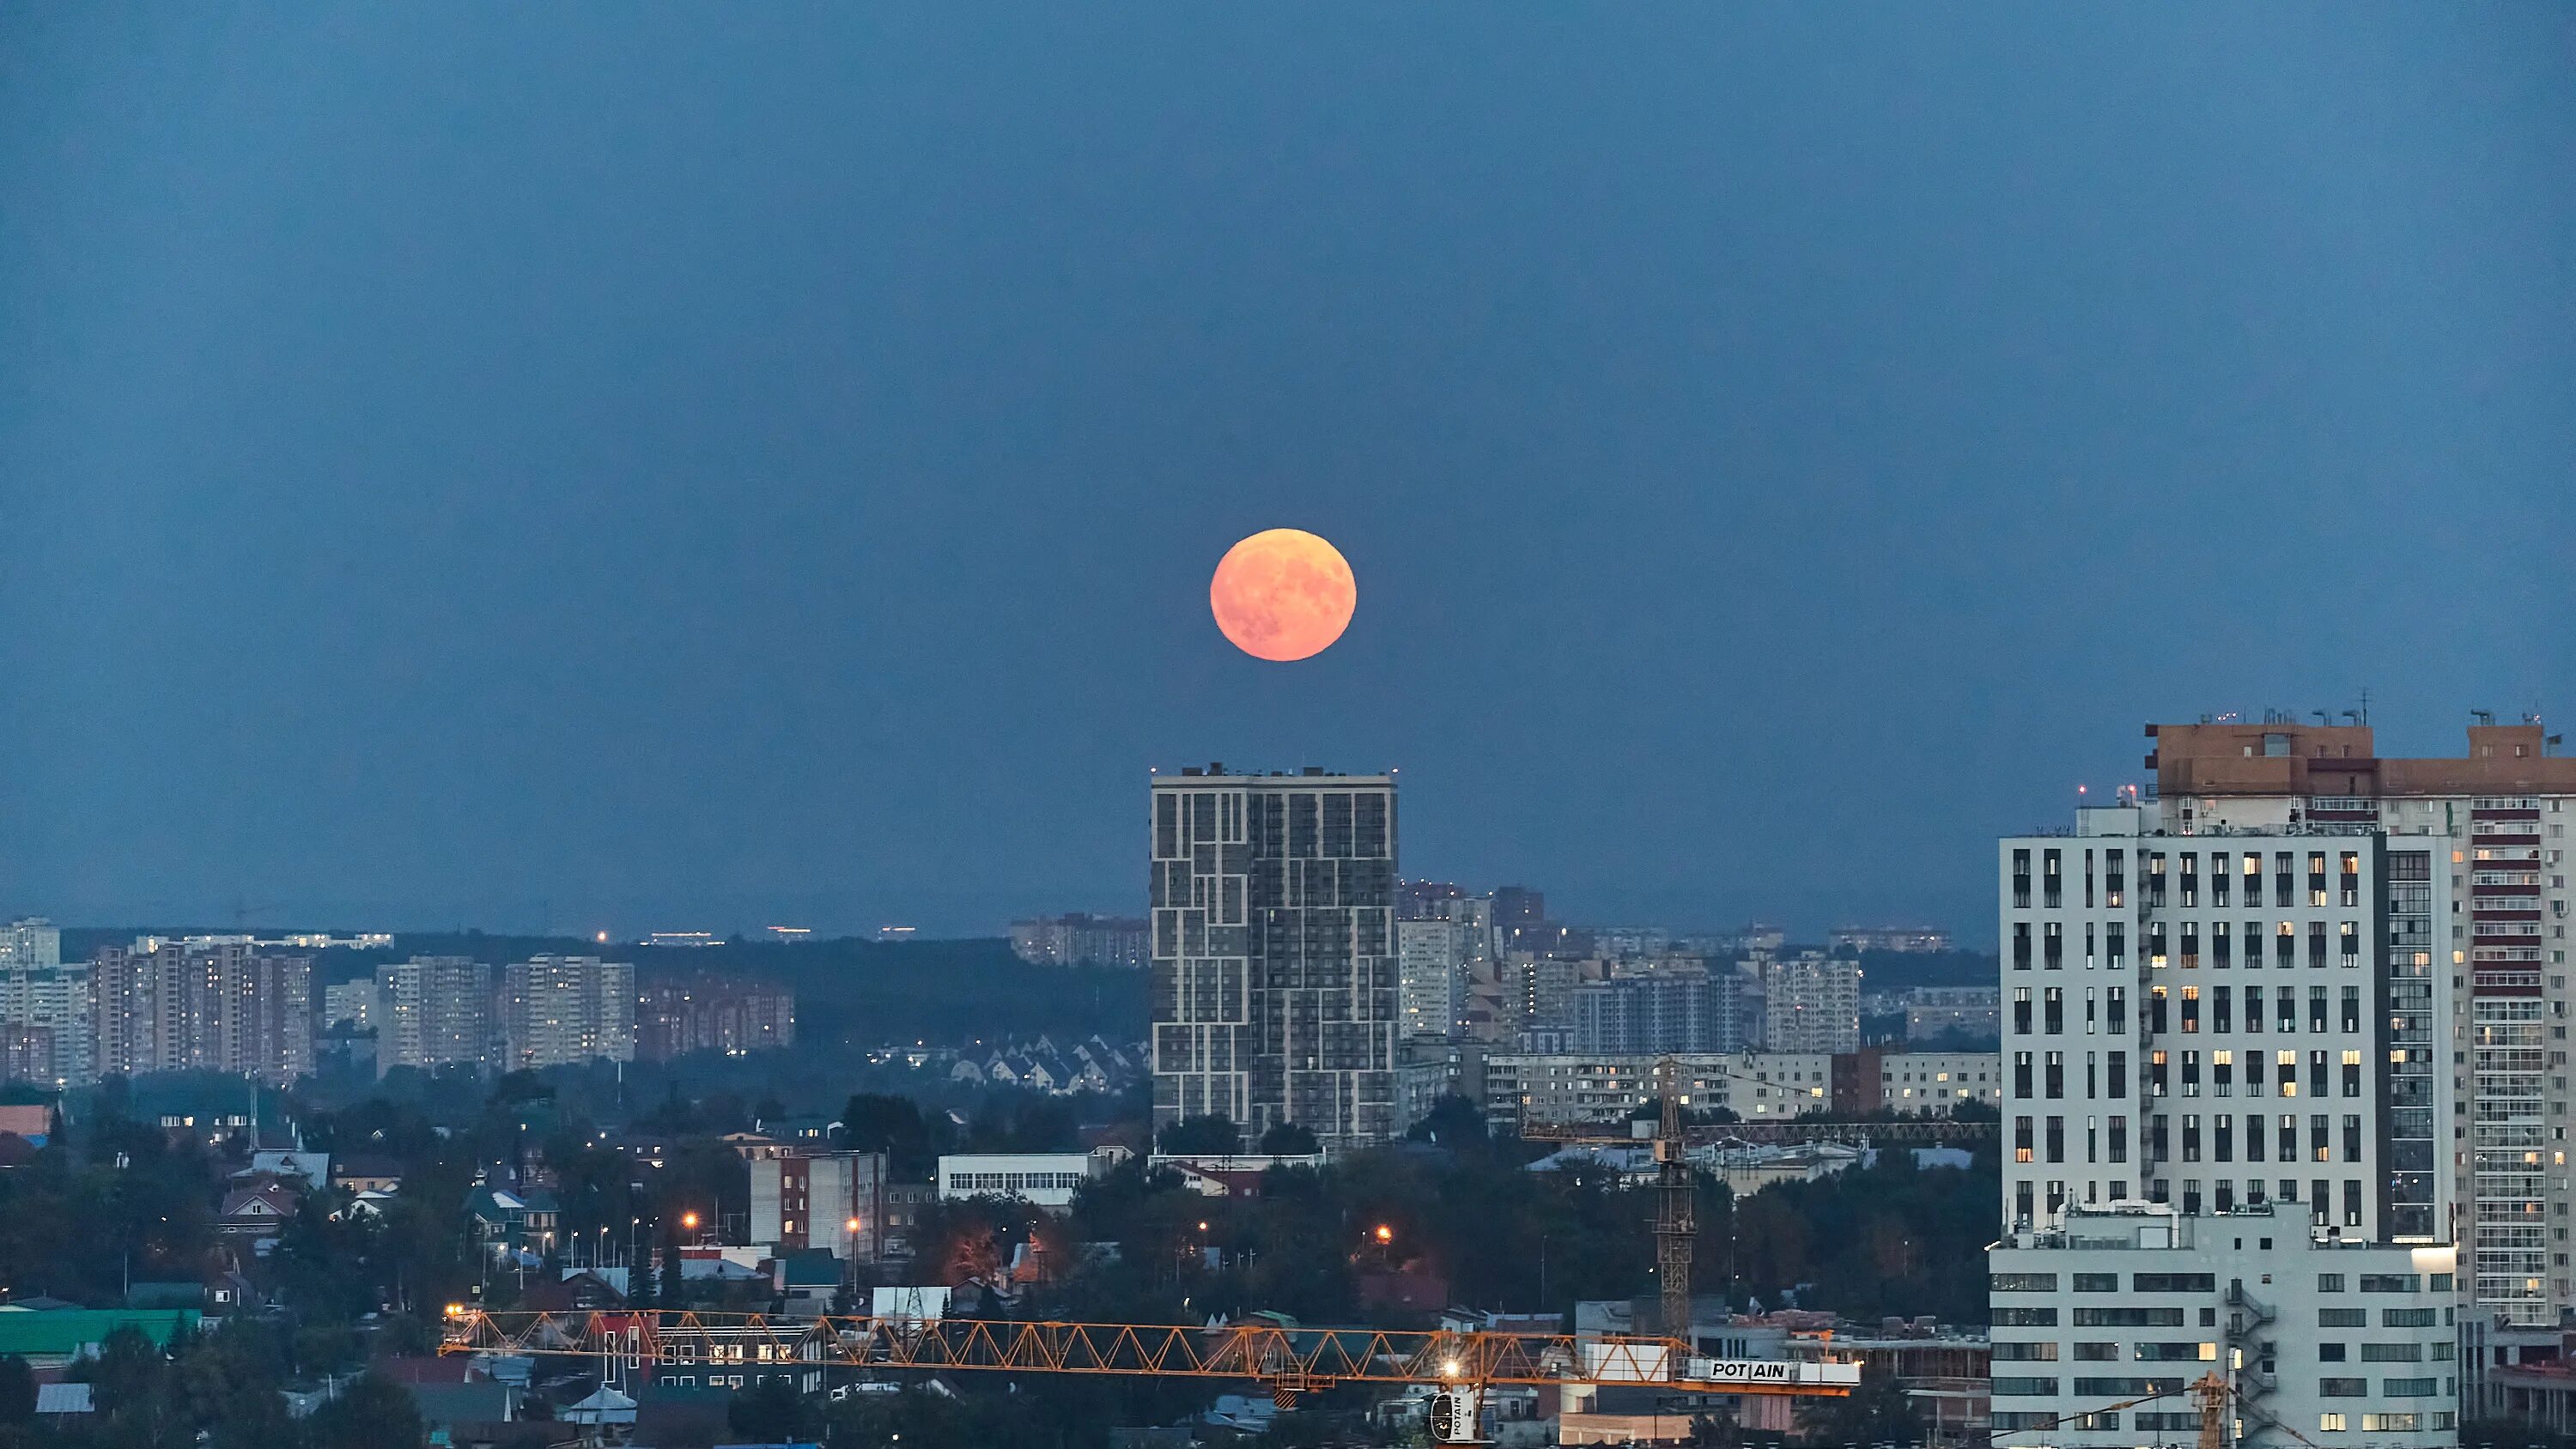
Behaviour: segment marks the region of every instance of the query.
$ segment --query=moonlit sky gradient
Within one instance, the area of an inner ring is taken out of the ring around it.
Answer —
[[[415,926],[992,930],[1018,912],[1140,906],[1147,766],[1401,768],[1406,873],[1538,885],[1575,921],[1920,918],[1991,937],[1992,836],[2066,818],[2075,785],[2134,778],[2144,719],[2372,701],[2387,751],[2456,751],[2468,708],[2576,710],[2576,12],[2562,6],[1065,6],[566,5],[11,5],[0,22],[0,907],[72,920]],[[1208,571],[1236,538],[1272,525],[1313,529],[1349,556],[1365,598],[1351,632],[1314,661],[1269,666],[1228,647],[1207,615]]]

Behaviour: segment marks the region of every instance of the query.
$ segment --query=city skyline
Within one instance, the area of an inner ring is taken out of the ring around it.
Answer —
[[[1306,5],[212,7],[0,5],[0,1448],[809,1445],[829,1449],[1102,1449],[1138,1444],[2364,1449],[2576,1448],[2576,1093],[2569,961],[2576,571],[2576,7],[1990,1],[1973,7]]]

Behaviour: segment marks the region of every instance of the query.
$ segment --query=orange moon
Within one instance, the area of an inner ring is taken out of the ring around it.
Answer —
[[[1309,532],[1282,528],[1259,532],[1236,543],[1221,559],[1210,585],[1210,606],[1217,625],[1233,644],[1257,658],[1278,662],[1301,660],[1323,651],[1341,636],[1354,614],[1356,598],[1355,578],[1346,560],[1329,542]]]

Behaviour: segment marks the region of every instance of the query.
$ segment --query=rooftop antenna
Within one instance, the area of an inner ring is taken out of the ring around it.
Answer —
[[[2489,710],[2472,709],[2470,712],[2474,720],[2481,726],[2493,726],[2495,721],[2495,714]]]
[[[2369,704],[2370,692],[2367,687],[2363,687],[2360,692],[2359,724],[2367,725],[2369,720]]]
[[[2328,711],[2322,710],[2311,711],[2321,726],[2330,724],[2330,716]]]

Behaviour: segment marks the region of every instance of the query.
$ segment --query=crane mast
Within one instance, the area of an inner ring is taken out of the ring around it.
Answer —
[[[1660,1332],[1669,1337],[1688,1340],[1691,1311],[1691,1286],[1696,1228],[1696,1182],[1687,1157],[1681,1104],[1680,1063],[1668,1055],[1657,1064],[1661,1119],[1653,1150],[1657,1168],[1655,1236],[1661,1303]]]

